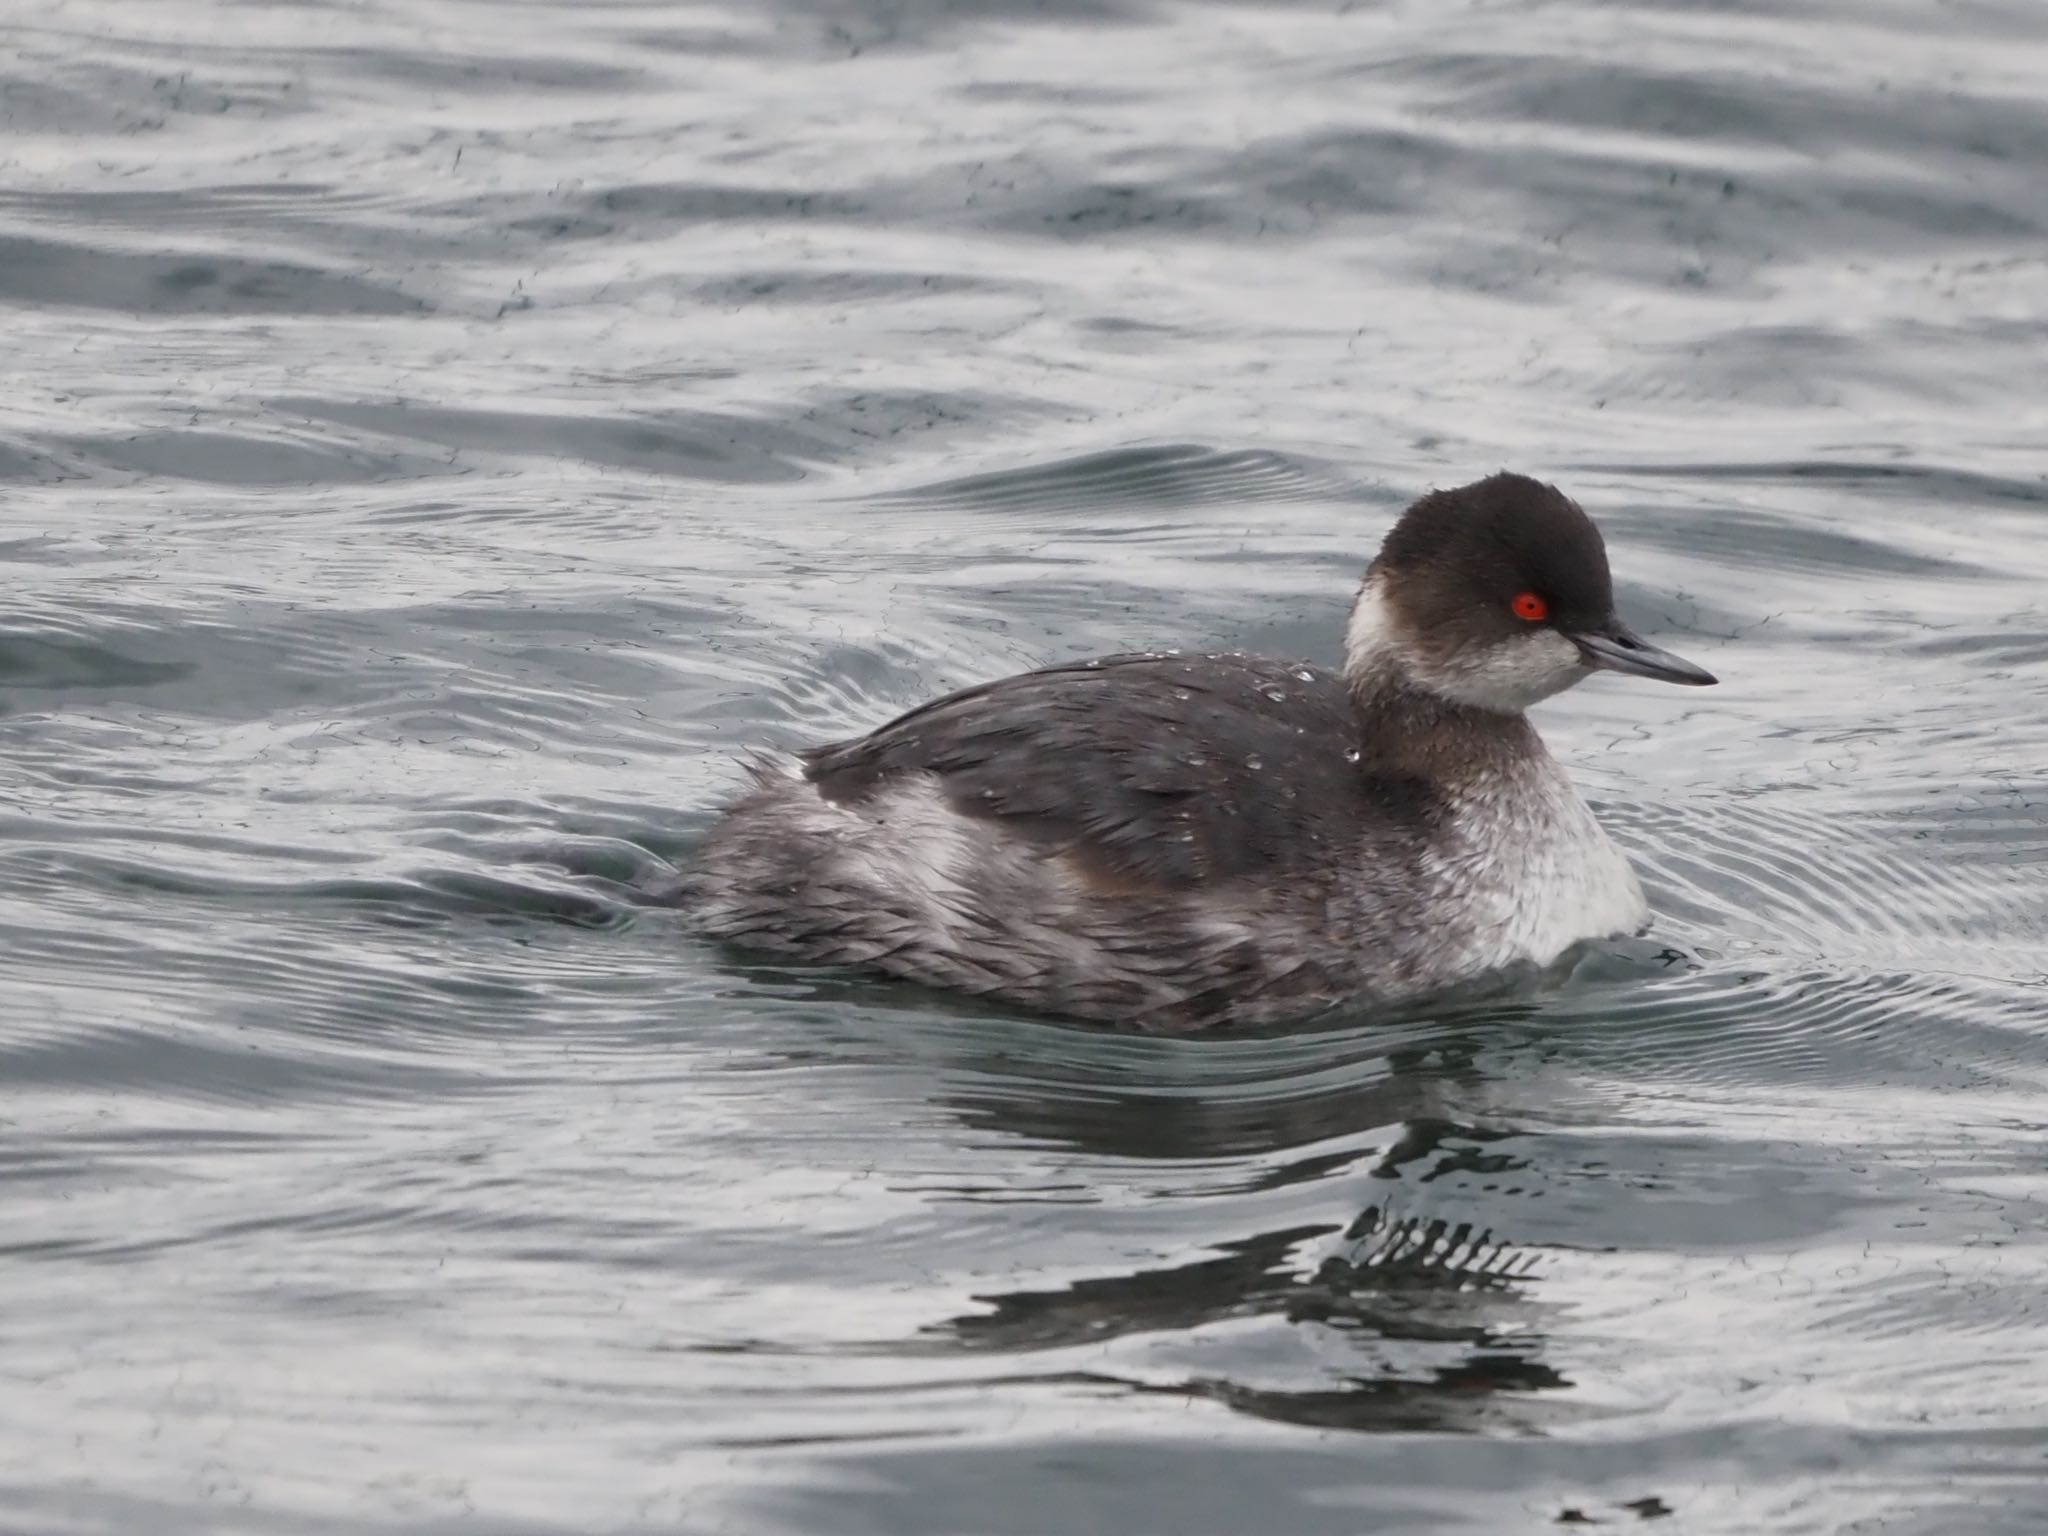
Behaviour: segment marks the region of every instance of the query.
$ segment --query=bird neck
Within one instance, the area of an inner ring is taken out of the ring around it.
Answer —
[[[1368,576],[1346,626],[1344,675],[1358,724],[1360,757],[1375,771],[1455,780],[1547,755],[1525,713],[1506,713],[1456,701],[1420,683],[1405,659],[1405,648],[1377,579]]]

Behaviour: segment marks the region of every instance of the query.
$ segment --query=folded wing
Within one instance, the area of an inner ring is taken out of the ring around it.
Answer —
[[[831,802],[862,802],[915,775],[934,781],[959,815],[993,822],[1058,856],[1097,889],[1137,894],[1312,872],[1340,853],[1331,840],[1356,840],[1360,825],[1391,829],[1429,813],[1424,790],[1415,781],[1370,777],[1359,768],[1358,725],[1341,678],[1319,668],[1255,657],[1134,655],[1056,666],[971,688],[915,709],[864,737],[805,751],[805,774]]]

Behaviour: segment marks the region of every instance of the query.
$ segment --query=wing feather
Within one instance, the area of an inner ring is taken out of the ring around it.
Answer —
[[[1333,857],[1332,839],[1358,840],[1360,826],[1392,828],[1404,819],[1429,815],[1428,793],[1418,781],[1372,777],[1358,767],[1357,720],[1341,677],[1305,664],[1252,657],[1137,655],[1066,664],[982,684],[919,706],[862,738],[811,748],[801,754],[806,775],[830,801],[862,801],[909,775],[929,776],[964,817],[993,820],[1071,863],[1092,885],[1131,894],[1313,870]]]

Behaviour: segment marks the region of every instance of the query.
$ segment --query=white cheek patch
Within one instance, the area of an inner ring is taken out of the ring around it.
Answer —
[[[1368,580],[1359,592],[1348,620],[1345,635],[1346,671],[1355,676],[1372,670],[1401,648],[1395,633],[1385,597],[1377,581]]]
[[[1577,647],[1557,630],[1541,628],[1496,644],[1468,648],[1444,663],[1431,668],[1424,679],[1430,687],[1454,701],[1498,712],[1517,713],[1581,681],[1589,672]]]
[[[1439,696],[1461,704],[1500,713],[1518,713],[1582,680],[1589,672],[1576,646],[1555,629],[1539,626],[1496,643],[1471,645],[1447,657],[1429,657],[1399,624],[1378,581],[1368,579],[1353,606],[1345,633],[1346,672],[1355,679],[1388,669]]]

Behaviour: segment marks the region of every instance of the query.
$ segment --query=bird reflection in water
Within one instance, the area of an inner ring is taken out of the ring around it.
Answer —
[[[1356,1214],[1347,1222],[1306,1222],[1207,1242],[1209,1255],[1189,1262],[1076,1279],[1061,1286],[977,1295],[978,1309],[928,1325],[912,1347],[1008,1354],[1110,1350],[1118,1364],[1140,1354],[1144,1369],[1062,1371],[1062,1381],[1201,1399],[1276,1422],[1359,1431],[1535,1429],[1569,1411],[1565,1399],[1543,1397],[1572,1384],[1548,1360],[1534,1249],[1520,1248],[1497,1224],[1546,1181],[1529,1163],[1538,1138],[1473,1122],[1472,1103],[1488,1096],[1476,1058],[1499,1034],[1438,1034],[1409,1050],[1372,1049],[1368,1071],[1301,1093],[1218,1093],[1185,1083],[1075,1092],[1073,1083],[1023,1092],[1011,1067],[1000,1089],[952,1095],[948,1106],[972,1126],[1117,1159],[1233,1167],[1232,1194],[1317,1184],[1343,1189]],[[1028,1192],[958,1186],[953,1198],[1009,1203]],[[1292,1146],[1304,1153],[1275,1167],[1270,1154]],[[1276,1370],[1299,1380],[1266,1385]]]

